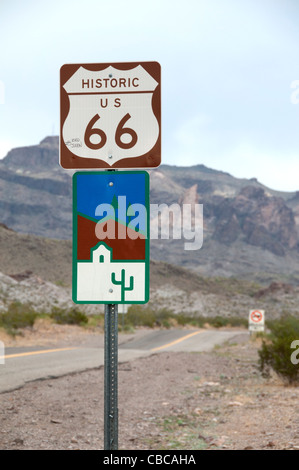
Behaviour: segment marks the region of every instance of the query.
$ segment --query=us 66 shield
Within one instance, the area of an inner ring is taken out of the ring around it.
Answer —
[[[149,176],[147,172],[139,171],[105,172],[76,172],[73,177],[73,300],[77,303],[105,303],[122,304],[145,303],[149,300]]]
[[[62,66],[60,74],[61,119],[60,140],[60,163],[62,167],[75,169],[84,168],[134,168],[157,167],[161,162],[161,100],[160,96],[161,80],[161,74],[160,65],[156,62],[143,62],[139,63],[89,64],[67,64]]]

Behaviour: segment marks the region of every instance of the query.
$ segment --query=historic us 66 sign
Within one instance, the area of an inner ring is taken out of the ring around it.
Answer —
[[[74,64],[62,65],[60,72],[60,88],[61,112],[60,135],[60,164],[64,169],[105,168],[139,168],[158,167],[161,162],[161,100],[160,96],[161,80],[161,73],[160,64],[156,62],[132,63]]]

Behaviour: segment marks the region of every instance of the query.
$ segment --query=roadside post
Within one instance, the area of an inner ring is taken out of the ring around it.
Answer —
[[[118,450],[118,306],[115,304],[105,304],[105,329],[104,352],[105,361],[104,372],[104,450]]]
[[[60,165],[65,169],[77,170],[73,175],[73,268],[72,297],[74,302],[80,304],[104,304],[105,314],[104,371],[104,450],[118,450],[118,305],[145,304],[149,299],[149,236],[150,232],[149,175],[144,169],[157,168],[161,162],[161,68],[158,62],[129,62],[124,63],[80,64],[64,64],[60,70]]]

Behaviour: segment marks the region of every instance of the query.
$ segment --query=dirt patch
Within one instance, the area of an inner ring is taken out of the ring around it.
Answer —
[[[12,336],[7,334],[4,329],[0,329],[0,338],[4,343],[6,347],[50,346],[55,346],[59,347],[60,345],[67,346],[70,344],[82,344],[83,342],[90,341],[92,337],[99,337],[99,331],[103,331],[98,328],[90,329],[85,329],[77,325],[72,325],[58,324],[49,318],[37,318],[34,323],[34,326],[21,329],[19,334]]]
[[[298,388],[285,386],[275,377],[267,381],[262,378],[256,366],[258,342],[244,341],[244,335],[240,335],[225,345],[214,349],[211,353],[160,353],[119,365],[119,449],[139,449],[156,450],[169,449],[299,449]],[[28,383],[21,389],[0,395],[1,412],[0,449],[103,449],[103,416],[104,404],[103,369],[99,368],[50,380]]]

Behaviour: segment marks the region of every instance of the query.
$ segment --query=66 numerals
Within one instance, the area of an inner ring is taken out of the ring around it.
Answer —
[[[107,141],[107,136],[103,130],[97,127],[93,127],[100,118],[99,114],[96,114],[90,121],[87,126],[85,131],[84,138],[85,145],[89,148],[93,150],[98,150],[104,147]],[[132,117],[128,112],[121,120],[118,125],[115,134],[115,141],[118,147],[122,149],[131,149],[137,143],[138,137],[135,131],[128,127],[124,127],[125,123]],[[94,144],[91,140],[91,136],[96,136],[100,137],[100,141]],[[123,142],[122,138],[125,134],[130,136],[129,142]]]

